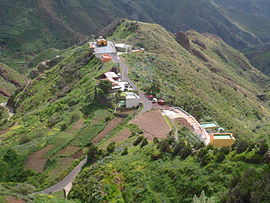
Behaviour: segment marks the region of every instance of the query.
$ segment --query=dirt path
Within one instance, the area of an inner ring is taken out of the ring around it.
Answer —
[[[147,139],[151,141],[154,137],[161,138],[166,138],[169,133],[171,130],[171,129],[167,123],[162,115],[160,110],[153,110],[155,111],[146,112],[138,116],[131,121],[131,123],[138,125],[140,128],[144,130],[144,134]]]
[[[115,118],[108,124],[104,130],[95,137],[92,141],[93,143],[97,143],[99,142],[116,127],[123,122],[124,118],[117,117]]]

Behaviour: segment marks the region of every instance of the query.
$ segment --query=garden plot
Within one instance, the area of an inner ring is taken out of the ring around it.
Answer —
[[[147,137],[148,140],[153,140],[154,137],[161,138],[161,139],[166,138],[169,133],[171,130],[170,126],[167,123],[162,115],[161,111],[159,110],[153,110],[155,111],[146,112],[138,116],[131,121],[131,123],[138,125],[144,132],[144,136]]]
[[[82,148],[75,146],[68,146],[64,148],[57,153],[56,156],[64,157],[68,157],[71,156],[80,150]]]
[[[55,146],[53,145],[47,145],[46,147],[31,154],[26,163],[26,168],[40,173],[43,172],[44,168],[45,165],[48,159],[46,157],[47,152],[53,148]]]
[[[123,122],[124,118],[121,118],[117,117],[115,118],[108,124],[104,130],[95,137],[92,141],[93,143],[97,143],[101,141],[104,138],[116,127]]]

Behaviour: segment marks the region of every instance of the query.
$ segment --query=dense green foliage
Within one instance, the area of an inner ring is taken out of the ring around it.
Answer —
[[[215,149],[211,147],[205,147],[195,150],[197,145],[184,144],[180,135],[178,142],[171,138],[163,140],[157,144],[152,143],[142,148],[139,146],[133,146],[133,142],[137,139],[132,138],[122,144],[118,144],[115,152],[109,156],[102,156],[99,161],[86,167],[76,180],[70,198],[80,199],[83,202],[101,202],[99,201],[111,202],[191,202],[196,199],[195,196],[200,197],[201,193],[205,193],[206,197],[211,197],[208,202],[216,202],[227,199],[230,202],[248,202],[244,200],[248,200],[267,200],[267,196],[264,197],[259,195],[262,191],[267,190],[269,177],[269,167],[262,161],[256,164],[249,163],[247,160],[243,160],[239,157],[255,156],[255,151],[259,149],[255,147],[251,151],[238,154],[235,148],[227,148]],[[253,189],[257,185],[261,185],[256,189],[256,195],[251,197]],[[129,154],[123,155],[124,146],[128,147]],[[259,155],[260,160],[265,160],[265,155]],[[258,177],[262,175],[267,177],[263,181]],[[251,173],[256,174],[257,179],[252,175],[247,175]],[[244,180],[239,176],[243,174]],[[249,172],[251,167],[254,172]],[[176,153],[177,147],[179,152]]]

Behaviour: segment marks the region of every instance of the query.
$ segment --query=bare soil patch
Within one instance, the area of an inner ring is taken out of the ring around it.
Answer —
[[[132,133],[130,129],[128,128],[124,128],[124,129],[117,134],[117,135],[107,141],[110,143],[113,142],[120,142],[128,139],[129,135],[130,137]]]
[[[48,151],[54,147],[54,145],[47,145],[46,147],[31,154],[26,163],[25,167],[28,169],[38,172],[43,172],[44,168],[45,165],[48,159],[45,156]]]
[[[74,133],[80,130],[84,125],[84,120],[82,119],[74,123],[72,127],[70,129],[66,130],[66,133]]]
[[[147,139],[151,141],[154,137],[161,138],[161,139],[166,138],[169,133],[171,130],[169,126],[166,122],[162,115],[160,110],[153,110],[155,111],[146,112],[138,116],[130,122],[137,125],[142,129],[144,130],[144,135]]]
[[[71,156],[71,158],[77,159],[81,158],[84,154],[83,155],[83,150],[82,149],[78,151]]]
[[[60,156],[70,156],[74,154],[75,153],[80,150],[80,147],[74,146],[68,146],[64,148],[55,155]]]
[[[14,197],[10,197],[6,198],[6,203],[25,203],[25,201]]]
[[[95,137],[92,141],[93,143],[97,143],[99,142],[108,134],[116,127],[123,122],[124,118],[117,117],[115,118],[108,124],[104,130]]]

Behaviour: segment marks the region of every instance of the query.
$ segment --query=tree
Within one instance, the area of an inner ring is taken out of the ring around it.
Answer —
[[[98,147],[92,144],[89,147],[87,159],[87,164],[89,164],[93,163],[97,161],[101,158],[103,154],[102,150],[99,150]]]

